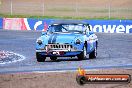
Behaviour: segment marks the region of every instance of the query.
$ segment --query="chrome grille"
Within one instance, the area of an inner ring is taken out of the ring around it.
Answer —
[[[47,48],[52,49],[68,49],[71,48],[69,49],[73,48],[73,46],[68,44],[48,44],[47,46],[46,44]]]

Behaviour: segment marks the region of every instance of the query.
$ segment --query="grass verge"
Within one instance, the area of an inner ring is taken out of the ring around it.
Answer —
[[[1,19],[2,18],[6,17],[4,18],[29,18],[42,19],[70,19],[83,20],[83,19],[88,20],[126,20],[126,18],[121,17],[123,18],[117,18],[111,17],[110,19],[107,17],[95,17],[89,18],[91,17],[81,17],[77,16],[79,17],[75,16],[74,17],[72,16],[39,16],[35,15],[37,16],[29,15],[12,15],[4,14],[0,14]],[[130,19],[129,18],[129,20],[130,20]]]

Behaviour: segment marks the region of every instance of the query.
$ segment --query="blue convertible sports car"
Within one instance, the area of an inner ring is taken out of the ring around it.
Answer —
[[[57,57],[72,57],[77,56],[79,61],[80,60],[85,59],[87,54],[89,54],[89,58],[96,58],[97,54],[98,39],[96,35],[90,30],[90,28],[89,24],[86,23],[81,21],[65,20],[58,20],[60,21],[55,21],[49,25],[49,26],[46,32],[42,32],[42,36],[37,39],[36,44],[36,57],[38,62],[44,62],[46,58],[46,57],[50,57],[51,60],[57,60]]]

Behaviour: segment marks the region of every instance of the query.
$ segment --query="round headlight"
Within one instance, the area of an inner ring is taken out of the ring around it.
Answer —
[[[76,41],[76,44],[80,44],[81,42],[78,38]]]
[[[42,40],[37,40],[37,42],[40,46],[42,44]]]

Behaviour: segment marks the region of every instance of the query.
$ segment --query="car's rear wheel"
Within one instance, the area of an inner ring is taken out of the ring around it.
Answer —
[[[95,47],[95,49],[89,54],[89,58],[92,59],[96,58],[97,54],[97,47]]]
[[[49,58],[53,61],[56,61],[57,59],[57,57],[51,57]]]
[[[81,60],[86,59],[87,51],[86,46],[83,47],[83,52],[81,52],[78,56],[77,54],[78,60]]]
[[[46,58],[46,57],[42,55],[37,52],[36,53],[36,57],[38,62],[44,62]]]

